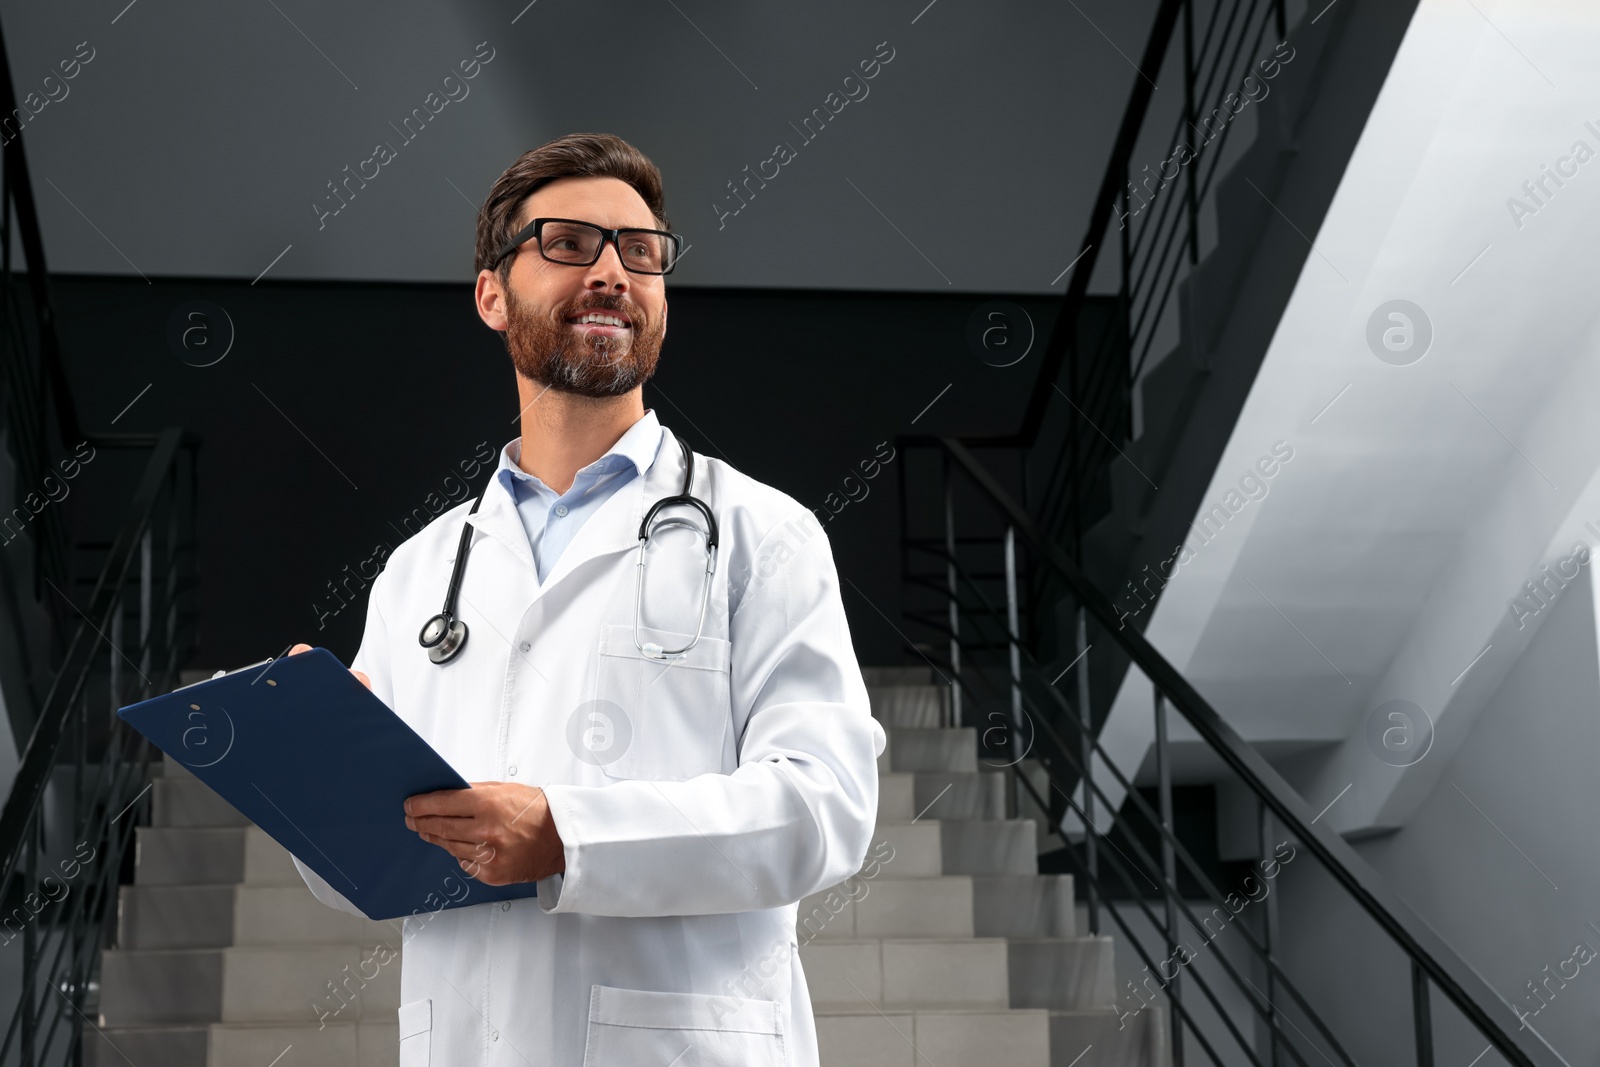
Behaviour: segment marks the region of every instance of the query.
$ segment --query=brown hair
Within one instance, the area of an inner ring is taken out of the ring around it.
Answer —
[[[658,168],[639,150],[621,138],[608,134],[577,133],[566,135],[523,153],[498,178],[479,212],[475,247],[475,271],[490,268],[499,249],[516,234],[521,206],[530,195],[549,182],[566,177],[609,177],[621,180],[636,190],[652,213],[659,228],[670,231],[670,225],[664,213],[662,181]],[[505,258],[496,270],[503,281],[508,278],[512,257]]]

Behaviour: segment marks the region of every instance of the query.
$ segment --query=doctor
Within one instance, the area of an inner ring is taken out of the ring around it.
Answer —
[[[395,816],[462,864],[461,888],[534,881],[537,897],[417,913],[405,921],[401,979],[400,1066],[811,1067],[818,1062],[814,1024],[795,939],[796,902],[860,869],[876,822],[876,758],[885,748],[851,644],[828,540],[808,508],[718,460],[693,454],[693,491],[716,521],[715,568],[708,573],[704,514],[684,503],[666,505],[656,517],[685,519],[659,527],[639,568],[641,523],[656,501],[682,493],[687,455],[640,396],[657,363],[668,317],[663,275],[675,258],[656,166],[616,136],[577,134],[524,153],[496,181],[478,217],[476,312],[503,336],[516,372],[522,424],[476,506],[464,501],[398,547],[371,588],[363,639],[351,669],[472,784],[470,789],[413,796]],[[467,633],[455,656],[438,663],[418,641],[423,623],[440,611],[465,527],[471,532],[453,615]],[[324,904],[356,912],[343,896],[301,863],[301,875]],[[767,358],[752,336],[747,358]]]

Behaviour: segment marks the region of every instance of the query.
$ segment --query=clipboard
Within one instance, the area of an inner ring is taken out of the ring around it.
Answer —
[[[403,803],[407,796],[470,786],[447,762],[327,650],[321,647],[220,675],[119,709],[119,716],[222,797],[335,888],[370,919],[382,920],[537,895],[534,882],[491,887],[469,877],[454,857],[405,827]]]

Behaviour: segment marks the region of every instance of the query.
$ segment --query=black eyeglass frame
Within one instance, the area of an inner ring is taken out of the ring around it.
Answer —
[[[533,220],[504,244],[497,254],[490,269],[497,269],[503,260],[520,249],[521,245],[531,239],[536,241],[542,258],[557,265],[587,267],[598,261],[608,243],[617,249],[619,262],[628,273],[652,276],[662,276],[672,273],[681,253],[682,235],[666,231],[642,228],[607,229],[585,220],[549,217],[540,217]],[[553,259],[544,253],[541,234],[544,223],[566,223],[587,226],[603,235],[593,258],[584,263]],[[638,270],[628,266],[620,245],[620,236],[624,234],[647,234],[670,239],[672,243],[671,264],[663,271]]]

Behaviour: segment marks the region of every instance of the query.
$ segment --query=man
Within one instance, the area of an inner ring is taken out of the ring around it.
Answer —
[[[794,938],[797,900],[843,880],[860,868],[876,821],[876,758],[885,747],[853,652],[828,541],[809,509],[717,460],[693,456],[693,489],[716,522],[715,567],[707,571],[706,515],[680,502],[657,510],[661,526],[639,568],[639,529],[656,501],[680,494],[687,464],[676,437],[642,406],[642,386],[656,367],[668,317],[664,278],[677,257],[654,164],[613,135],[568,135],[524,154],[498,179],[478,217],[476,311],[505,341],[517,374],[522,435],[508,443],[479,504],[463,502],[398,547],[372,586],[363,641],[351,668],[473,786],[411,797],[395,815],[485,885],[535,882],[536,897],[415,913],[404,924],[400,1067],[527,1064],[710,1067],[817,1064],[815,1031]],[[465,522],[471,539],[453,618],[466,625],[466,640],[451,658],[435,663],[416,628],[440,610]],[[300,872],[324,904],[356,909],[303,863]]]

